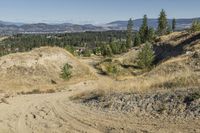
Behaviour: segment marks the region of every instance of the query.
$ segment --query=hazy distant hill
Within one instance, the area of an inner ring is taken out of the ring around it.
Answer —
[[[7,25],[13,25],[20,26],[24,24],[25,23],[15,22],[10,22],[0,21],[0,24]]]
[[[3,35],[7,35],[20,33],[24,33],[29,34],[33,33],[37,34],[42,33],[59,33],[72,32],[76,32],[93,31],[101,31],[106,30],[103,27],[91,25],[92,24],[82,25],[72,24],[68,23],[58,24],[47,24],[43,23],[31,24],[25,24],[19,25],[12,23],[7,23],[0,21],[0,34]]]
[[[75,32],[95,31],[118,30],[125,30],[127,26],[127,21],[116,21],[106,24],[98,26],[93,25],[91,24],[79,25],[70,23],[56,24],[37,23],[35,24],[26,24],[22,23],[8,22],[0,21],[0,34],[3,35],[7,35],[21,33],[25,33],[29,34],[34,33],[56,33]],[[177,19],[177,29],[180,30],[187,28],[189,28],[191,24],[194,19]],[[142,23],[142,19],[137,19],[135,20],[134,21],[134,29],[137,30],[138,30]],[[149,26],[155,28],[157,27],[157,19],[149,19],[148,22]],[[169,19],[169,23],[171,23],[171,21],[173,20]]]

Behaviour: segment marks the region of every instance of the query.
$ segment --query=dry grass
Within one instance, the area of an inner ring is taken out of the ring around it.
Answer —
[[[88,91],[84,91],[75,95],[71,97],[71,99],[76,100],[78,99],[84,101],[84,100],[93,99],[100,97],[106,94],[110,94],[113,92],[123,93],[128,92],[141,92],[154,90],[167,89],[172,89],[183,88],[181,89],[192,87],[196,87],[200,86],[199,77],[187,64],[188,58],[183,57],[180,57],[176,58],[172,58],[172,59],[162,63],[158,66],[153,69],[152,71],[144,73],[143,75],[135,76],[130,76],[123,79],[116,80],[106,79],[102,81],[98,81],[97,83],[97,87],[92,90]]]
[[[164,61],[159,64],[149,72],[145,72],[142,74],[137,75],[133,76],[134,75],[123,75],[119,76],[116,78],[118,81],[109,82],[107,86],[109,87],[102,89],[107,91],[111,90],[121,92],[143,91],[147,91],[153,89],[166,88],[164,89],[177,88],[183,88],[196,87],[200,86],[200,84],[199,71],[195,70],[194,67],[195,64],[198,64],[198,58],[195,62],[197,63],[192,64],[192,67],[190,63],[194,61],[191,54],[184,54],[183,52],[183,54],[176,57],[172,57],[169,59]],[[177,44],[186,38],[191,37],[187,32],[183,32],[181,33],[177,32],[165,37],[165,42],[168,38],[168,41],[173,41]],[[194,51],[198,51],[198,48],[200,43],[195,43],[195,45],[189,45],[184,49],[193,48],[192,53],[194,53]],[[121,60],[123,60],[123,55],[122,57],[121,55]],[[128,57],[129,56],[124,56],[124,57]],[[106,66],[105,63],[104,66]]]

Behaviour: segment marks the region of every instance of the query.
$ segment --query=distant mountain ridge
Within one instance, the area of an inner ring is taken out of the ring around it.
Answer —
[[[0,21],[0,35],[9,35],[21,33],[26,34],[30,34],[49,33],[58,33],[77,32],[94,31],[98,31],[117,30],[126,30],[127,24],[129,22],[125,21],[116,21],[112,22],[102,25],[95,25],[89,24],[81,25],[69,23],[55,24],[40,23],[30,24],[22,23],[8,22]],[[191,26],[192,22],[195,19],[199,19],[200,21],[200,18],[193,18],[191,19],[177,19],[177,29],[180,30],[188,28]],[[149,27],[157,28],[157,23],[158,23],[157,19],[148,19],[148,23]],[[142,23],[142,19],[137,19],[135,20],[134,21],[134,29],[137,30],[138,30]],[[168,19],[168,21],[171,25],[172,20],[173,19]]]

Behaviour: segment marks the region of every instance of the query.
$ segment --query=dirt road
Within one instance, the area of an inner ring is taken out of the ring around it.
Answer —
[[[200,132],[200,123],[198,119],[177,119],[175,120],[171,118],[158,118],[152,117],[136,116],[132,114],[119,113],[115,112],[106,112],[95,109],[90,108],[77,103],[72,102],[69,98],[73,95],[79,92],[87,90],[96,89],[104,82],[109,82],[112,80],[103,81],[102,77],[100,77],[99,80],[81,82],[77,84],[66,87],[66,89],[61,92],[45,94],[19,95],[12,97],[6,99],[7,103],[4,102],[0,103],[0,133],[54,133],[101,133],[116,133],[120,132],[125,133],[136,133],[134,132],[143,133],[149,132],[172,133],[183,132],[187,133],[192,132]]]

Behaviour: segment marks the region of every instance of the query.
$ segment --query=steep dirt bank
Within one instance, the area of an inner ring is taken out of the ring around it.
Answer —
[[[3,91],[30,91],[35,89],[40,90],[44,89],[44,90],[61,88],[64,86],[65,82],[61,77],[61,70],[63,66],[67,63],[71,65],[72,67],[72,79],[66,82],[75,82],[94,78],[89,70],[89,68],[74,57],[70,53],[63,49],[55,47],[44,47],[42,48],[38,48],[31,51],[30,52],[22,53],[11,54],[0,58],[0,90]]]

